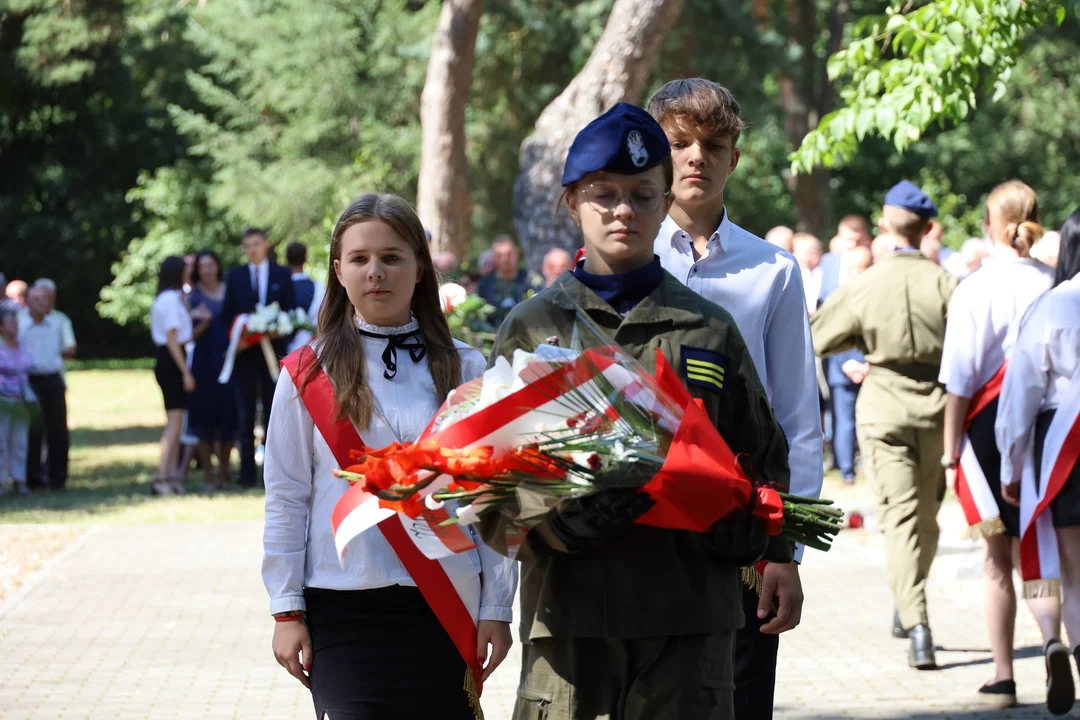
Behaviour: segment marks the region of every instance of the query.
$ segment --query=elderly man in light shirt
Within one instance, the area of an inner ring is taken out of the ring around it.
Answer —
[[[41,446],[43,433],[47,442],[48,488],[55,490],[65,489],[68,471],[69,435],[67,424],[66,387],[63,373],[66,342],[62,323],[49,309],[49,294],[44,287],[34,286],[27,292],[27,312],[19,316],[19,330],[20,342],[32,358],[29,374],[30,387],[38,401],[41,413],[41,421],[32,424],[28,447],[27,481],[30,486],[46,485],[41,466]]]
[[[44,289],[49,317],[54,317],[59,324],[63,334],[63,357],[68,360],[77,356],[77,346],[72,322],[66,314],[56,309],[57,289],[55,282],[47,278],[37,279],[32,287]],[[28,315],[28,309],[23,311]]]

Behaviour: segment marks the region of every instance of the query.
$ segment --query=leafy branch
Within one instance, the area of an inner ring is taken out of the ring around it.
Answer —
[[[912,2],[897,0],[886,14],[866,17],[857,24],[855,41],[828,59],[827,70],[830,82],[846,81],[840,95],[845,105],[823,117],[817,128],[808,133],[797,150],[789,156],[793,173],[810,172],[818,165],[835,166],[851,159],[859,142],[872,133],[892,142],[901,153],[917,141],[932,123],[962,122],[976,106],[980,89],[992,90],[994,103],[1006,95],[1010,73],[1020,53],[1026,32],[1051,20],[1060,27],[1071,11],[1080,17],[1080,0],[938,0],[911,10]]]

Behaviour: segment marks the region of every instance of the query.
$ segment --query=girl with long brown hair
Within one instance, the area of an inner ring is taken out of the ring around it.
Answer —
[[[265,468],[266,495],[263,576],[276,620],[273,645],[276,660],[312,691],[317,717],[337,720],[435,716],[465,719],[474,715],[463,685],[467,664],[390,541],[374,528],[351,542],[345,563],[339,563],[331,521],[332,510],[350,484],[334,475],[336,456],[306,400],[323,372],[332,387],[325,399],[333,405],[334,420],[349,420],[367,448],[416,440],[452,388],[481,374],[486,362],[480,353],[453,339],[440,307],[437,279],[422,225],[410,205],[394,195],[365,194],[340,216],[331,239],[331,268],[315,341],[295,353],[300,358],[297,373],[280,373],[268,434]],[[482,663],[491,651],[484,678],[503,660],[510,646],[509,620],[517,575],[512,563],[485,548],[476,538],[478,548],[438,562],[452,584],[478,600],[476,652]],[[314,352],[319,361],[305,364],[303,353]]]
[[[959,495],[973,534],[985,538],[985,602],[995,674],[978,691],[981,701],[995,708],[1016,705],[1016,688],[1013,675],[1014,635],[1017,606],[1012,573],[1018,566],[1019,510],[1001,498],[1001,458],[994,434],[1001,380],[1016,337],[1016,327],[1029,305],[1053,285],[1054,271],[1029,255],[1042,233],[1035,190],[1015,179],[995,187],[988,197],[984,226],[992,248],[990,260],[958,286],[950,301],[939,379],[947,390],[942,464],[950,487]],[[1065,714],[1074,703],[1074,690],[1068,651],[1060,641],[1061,609],[1057,586],[1047,583],[1025,586],[1025,598],[1044,638],[1047,670],[1047,707],[1054,714]]]

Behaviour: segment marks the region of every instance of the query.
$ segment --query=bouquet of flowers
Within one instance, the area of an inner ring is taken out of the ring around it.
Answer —
[[[248,316],[245,331],[245,337],[249,339],[256,336],[268,336],[272,338],[284,337],[299,329],[305,329],[314,332],[316,327],[310,321],[304,308],[298,308],[288,311],[282,311],[277,301],[266,306],[259,306],[256,311]]]
[[[587,346],[574,349],[541,342],[532,353],[516,349],[512,363],[501,357],[484,375],[455,389],[418,441],[355,454],[356,463],[337,473],[353,483],[333,515],[339,552],[358,534],[389,514],[400,513],[417,532],[437,541],[417,543],[429,558],[443,557],[461,546],[447,526],[475,523],[484,513],[499,512],[510,518],[520,540],[563,500],[616,487],[650,494],[655,505],[636,522],[656,527],[703,531],[734,511],[749,509],[765,521],[766,531],[825,551],[842,524],[844,514],[829,501],[788,495],[749,479],[717,430],[661,353],[657,353],[656,374],[650,375],[630,354],[610,341],[583,311],[579,311],[573,335]],[[354,510],[368,518],[367,522],[345,522]]]
[[[219,383],[226,383],[230,379],[237,353],[257,344],[260,346],[272,378],[276,381],[279,371],[278,361],[270,341],[291,335],[294,331],[304,329],[315,333],[316,327],[302,307],[287,311],[282,310],[277,302],[265,306],[259,305],[254,313],[238,315],[230,329],[230,343],[226,353],[225,363],[219,376]]]

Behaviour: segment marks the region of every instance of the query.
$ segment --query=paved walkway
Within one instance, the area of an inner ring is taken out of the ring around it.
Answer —
[[[314,715],[304,689],[275,664],[269,649],[271,629],[259,576],[260,524],[242,523],[111,526],[95,529],[30,587],[0,608],[0,717],[10,720],[46,718],[152,718],[310,719]],[[1038,707],[1043,679],[1038,634],[1026,612],[1019,622],[1017,675],[1022,701],[1033,706],[1005,713],[983,712],[970,705],[974,692],[991,670],[982,617],[979,548],[955,539],[955,506],[946,516],[945,547],[934,572],[931,609],[941,671],[920,674],[905,667],[905,643],[887,636],[892,607],[883,580],[883,554],[878,537],[857,531],[843,534],[829,555],[811,554],[803,571],[808,602],[802,626],[782,639],[776,718],[1024,718],[1045,716]],[[513,701],[519,657],[516,651],[485,690],[484,704],[489,720],[507,720]]]

